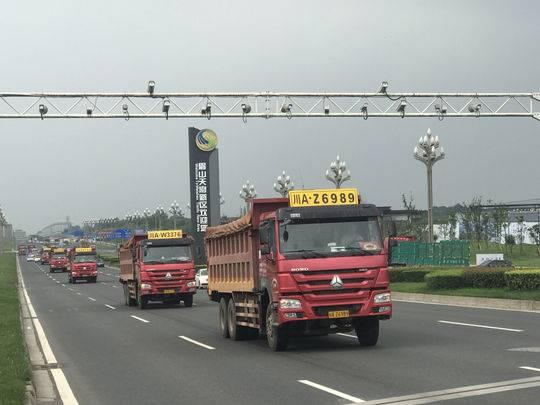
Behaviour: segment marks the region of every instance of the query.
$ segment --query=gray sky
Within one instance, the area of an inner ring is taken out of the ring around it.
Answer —
[[[155,80],[158,91],[375,91],[387,79],[393,91],[540,91],[539,3],[535,1],[222,1],[208,0],[203,2],[94,0],[90,2],[32,1],[3,3],[0,18],[1,50],[0,91],[145,91],[147,80]],[[239,120],[22,120],[0,121],[0,202],[9,220],[16,226],[32,232],[69,215],[74,222],[105,216],[118,216],[178,200],[184,208],[189,199],[187,127],[213,128],[219,136],[221,189],[226,201],[224,213],[237,214],[241,203],[237,193],[246,178],[255,183],[259,196],[271,196],[274,178],[285,168],[298,186],[313,188],[329,186],[322,173],[339,152],[352,171],[352,182],[368,202],[400,207],[401,194],[412,192],[419,207],[425,207],[425,168],[411,157],[417,138],[429,127],[440,136],[448,157],[435,166],[435,205],[447,205],[470,200],[475,194],[501,202],[540,197],[537,182],[539,176],[540,122],[530,119],[397,119],[333,119],[251,120],[245,125]]]

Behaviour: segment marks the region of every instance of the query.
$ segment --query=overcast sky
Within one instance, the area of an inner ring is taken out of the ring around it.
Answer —
[[[89,2],[69,1],[3,1],[0,16],[0,91],[145,91],[147,80],[155,80],[158,91],[375,91],[385,79],[394,91],[540,91],[539,1],[213,1],[123,1],[95,0]],[[237,194],[246,178],[255,183],[259,196],[271,196],[274,178],[285,168],[299,187],[313,188],[329,186],[323,172],[338,153],[350,165],[352,181],[367,202],[401,207],[401,193],[412,193],[419,207],[426,207],[425,167],[412,158],[412,148],[429,126],[440,137],[448,156],[434,170],[434,204],[451,205],[480,196],[498,201],[512,201],[540,197],[540,122],[530,119],[508,119],[337,119],[249,120],[246,125],[239,120],[20,120],[0,121],[0,204],[15,227],[34,232],[69,215],[76,224],[85,219],[123,215],[177,200],[184,207],[189,202],[187,127],[213,128],[219,136],[221,190],[226,201],[224,213],[236,215],[242,203]]]

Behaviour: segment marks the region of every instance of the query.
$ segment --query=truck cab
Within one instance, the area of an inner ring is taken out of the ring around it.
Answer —
[[[195,279],[195,269],[192,249],[193,239],[188,235],[184,235],[181,230],[168,230],[143,232],[136,234],[119,249],[120,273],[120,281],[123,285],[126,306],[138,305],[142,309],[146,308],[150,302],[158,301],[163,303],[178,304],[183,300],[185,307],[191,307],[193,303],[193,296],[196,292]]]
[[[59,270],[63,272],[68,270],[68,258],[66,254],[65,249],[61,248],[57,248],[52,251],[48,260],[51,273],[55,272]]]
[[[78,280],[83,279],[89,282],[96,283],[98,271],[97,270],[97,259],[96,250],[91,247],[77,247],[70,252],[68,268],[69,275],[68,278],[70,283],[74,283]]]

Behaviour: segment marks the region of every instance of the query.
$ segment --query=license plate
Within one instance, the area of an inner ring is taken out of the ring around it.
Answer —
[[[166,289],[162,292],[166,294],[172,294],[176,293],[176,290],[172,289]]]
[[[328,313],[328,317],[331,318],[339,318],[348,317],[350,316],[350,312],[348,310],[345,310],[341,311],[329,311]]]

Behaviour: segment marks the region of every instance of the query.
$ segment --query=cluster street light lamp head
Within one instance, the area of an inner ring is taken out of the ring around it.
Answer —
[[[253,184],[252,185],[248,179],[242,186],[242,188],[240,192],[239,193],[240,198],[243,199],[248,207],[250,203],[257,195],[255,188]]]
[[[277,192],[284,198],[288,196],[289,191],[294,189],[294,184],[291,180],[290,176],[285,174],[287,173],[284,170],[281,175],[277,177],[277,180],[273,185],[274,190]]]
[[[427,171],[428,207],[428,240],[431,244],[433,241],[433,201],[432,178],[432,170],[433,166],[436,162],[445,158],[444,148],[440,144],[438,136],[432,134],[431,129],[429,127],[425,136],[419,138],[418,144],[414,149],[413,155],[415,159],[420,161],[425,164]]]
[[[335,161],[331,162],[330,169],[326,170],[326,179],[333,183],[335,187],[339,189],[344,182],[351,179],[351,174],[349,169],[348,171],[345,161],[341,161],[338,154]]]

